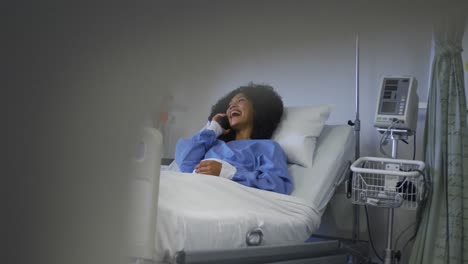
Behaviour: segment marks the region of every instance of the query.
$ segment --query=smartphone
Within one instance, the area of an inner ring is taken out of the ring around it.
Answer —
[[[228,116],[225,116],[221,118],[219,123],[222,128],[225,129],[230,129],[230,126],[229,121],[227,117]]]

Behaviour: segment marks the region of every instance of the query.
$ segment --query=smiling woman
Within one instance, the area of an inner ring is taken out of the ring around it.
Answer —
[[[219,113],[226,113],[227,115],[230,127],[232,126],[228,111],[232,108],[234,110],[244,110],[237,114],[248,112],[249,118],[252,118],[252,130],[249,136],[250,139],[270,139],[272,136],[280,121],[283,114],[283,105],[281,97],[274,91],[273,87],[266,85],[262,85],[250,83],[249,85],[240,87],[232,91],[219,100],[216,104],[212,106],[211,113],[208,119],[210,121]],[[222,135],[218,138],[226,142],[237,139],[237,133],[239,128],[236,121],[233,129]],[[250,106],[245,105],[250,103]]]
[[[249,139],[251,135],[253,127],[253,119],[254,113],[252,104],[246,97],[242,92],[232,98],[226,113],[229,123],[230,127],[235,131],[236,135],[236,140],[245,139]]]
[[[213,106],[207,126],[189,139],[180,139],[176,146],[176,162],[182,172],[191,172],[227,178],[244,185],[251,187],[287,194],[292,191],[292,182],[287,168],[286,155],[278,143],[270,139],[281,119],[283,111],[283,104],[280,96],[275,92],[271,86],[251,84],[235,89],[222,98]],[[228,121],[225,127],[221,126],[223,119]]]

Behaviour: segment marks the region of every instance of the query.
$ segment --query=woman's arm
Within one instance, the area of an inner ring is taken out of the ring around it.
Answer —
[[[208,126],[188,139],[181,139],[176,143],[175,158],[176,162],[182,172],[192,172],[197,164],[199,164],[201,160],[203,160],[205,155],[207,151],[217,143],[217,137],[224,132],[218,123],[212,120]]]
[[[287,167],[286,156],[284,152],[278,144],[273,141],[274,146],[273,151],[269,150],[262,154],[257,156],[256,158],[254,171],[248,171],[244,168],[237,168],[237,172],[233,176],[232,180],[244,185],[270,191],[286,194],[290,194],[293,189],[293,184]]]
[[[223,129],[220,125],[218,121],[227,115],[224,113],[217,113],[206,126],[205,128],[188,139],[181,139],[177,142],[176,146],[175,157],[176,162],[182,172],[192,172],[197,164],[203,159],[207,151],[215,145],[218,141],[217,139],[220,135],[228,133],[231,130],[227,129]]]

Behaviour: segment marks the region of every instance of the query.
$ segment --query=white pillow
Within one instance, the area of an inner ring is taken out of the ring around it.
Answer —
[[[282,119],[278,127],[273,135],[272,139],[278,142],[285,152],[289,163],[297,164],[306,167],[312,167],[313,156],[317,139],[320,134],[331,111],[331,106],[327,105],[321,106],[293,107],[285,107]]]

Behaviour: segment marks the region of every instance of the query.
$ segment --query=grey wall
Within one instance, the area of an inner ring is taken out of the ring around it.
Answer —
[[[375,154],[378,136],[371,124],[374,113],[380,77],[387,74],[402,74],[415,76],[419,82],[419,94],[422,99],[426,98],[431,42],[431,27],[426,17],[414,15],[414,10],[406,10],[394,7],[358,7],[337,8],[333,6],[317,6],[312,3],[302,2],[293,7],[278,4],[260,5],[246,4],[239,6],[182,9],[175,19],[167,40],[168,49],[163,61],[167,62],[173,90],[174,104],[182,107],[175,107],[167,135],[171,136],[167,143],[170,147],[166,155],[172,156],[174,143],[181,136],[188,136],[203,125],[211,105],[222,95],[242,84],[249,82],[266,82],[274,86],[283,97],[285,105],[315,105],[325,103],[335,105],[329,121],[333,123],[343,123],[354,118],[354,61],[355,33],[360,32],[360,74],[362,131],[366,139],[362,143],[362,154]],[[407,150],[402,147],[402,155]]]

